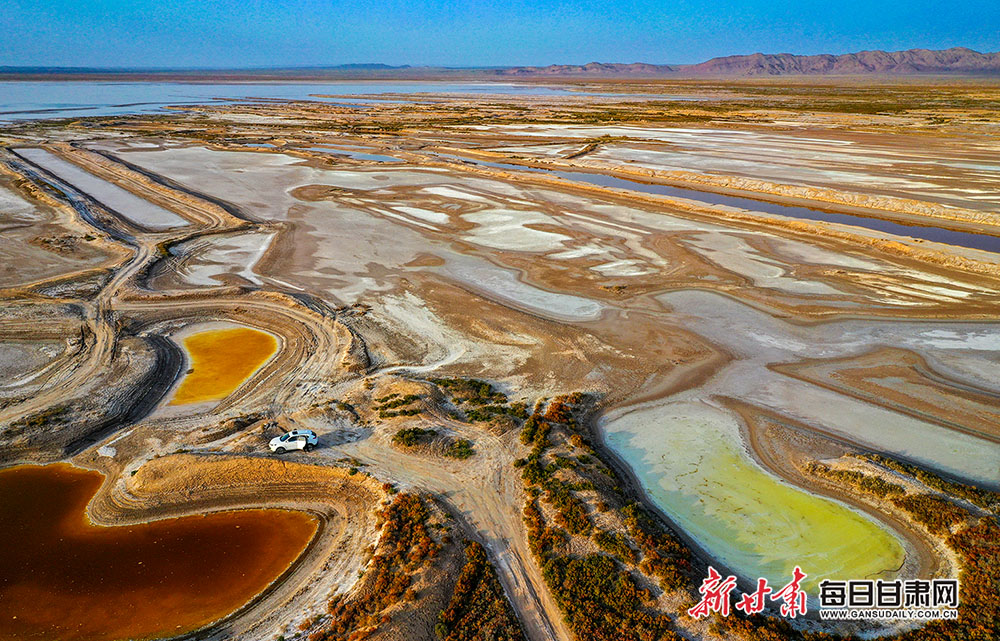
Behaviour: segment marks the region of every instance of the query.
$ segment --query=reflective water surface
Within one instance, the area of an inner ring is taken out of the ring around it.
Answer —
[[[286,570],[311,539],[318,527],[314,518],[303,513],[275,510],[246,510],[164,520],[124,527],[96,527],[85,515],[86,506],[103,481],[103,475],[63,464],[18,467],[0,471],[0,639],[43,639],[47,641],[104,641],[171,636],[203,626],[239,608]]]

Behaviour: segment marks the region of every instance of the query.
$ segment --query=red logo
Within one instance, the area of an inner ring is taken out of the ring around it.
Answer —
[[[721,576],[711,565],[708,569],[709,574],[699,589],[702,599],[697,605],[688,610],[688,614],[696,619],[702,618],[714,611],[718,612],[724,616],[728,616],[730,611],[730,593],[736,586],[736,577],[731,575],[723,581]]]
[[[769,586],[766,578],[757,578],[757,588],[754,592],[742,594],[734,607],[747,615],[761,613],[765,608],[766,600],[782,603],[779,609],[781,616],[793,618],[807,613],[807,594],[800,588],[801,581],[807,576],[797,565],[793,572],[792,580],[775,593]],[[736,585],[736,577],[731,575],[724,579],[711,565],[708,569],[708,577],[704,579],[699,591],[702,597],[700,602],[688,610],[688,615],[698,620],[716,611],[724,617],[730,614],[730,594]]]

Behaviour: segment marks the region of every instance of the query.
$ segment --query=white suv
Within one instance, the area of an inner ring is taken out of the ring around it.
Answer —
[[[317,444],[318,440],[317,436],[312,430],[294,430],[272,439],[269,444],[270,450],[279,454],[282,454],[289,450],[304,450],[309,451]]]

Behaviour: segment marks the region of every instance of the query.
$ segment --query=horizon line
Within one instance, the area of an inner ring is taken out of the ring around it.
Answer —
[[[759,51],[747,54],[730,54],[715,56],[696,63],[658,63],[641,61],[623,62],[602,62],[594,59],[586,63],[505,64],[479,65],[463,65],[408,63],[396,65],[378,62],[326,63],[293,65],[217,66],[205,65],[183,66],[98,66],[36,65],[0,65],[0,73],[46,73],[50,72],[77,73],[97,72],[104,73],[224,72],[326,70],[391,71],[414,69],[469,71],[480,70],[498,70],[518,68],[541,68],[563,66],[571,67],[595,64],[606,65],[646,65],[658,67],[684,67],[695,66],[716,59],[757,56],[783,56],[806,57],[829,56],[833,57],[855,55],[872,52],[899,53],[914,51],[942,52],[957,49],[964,49],[983,56],[1000,54],[1000,51],[982,51],[959,45],[940,49],[931,49],[920,47],[890,51],[878,49],[868,49],[839,54],[824,53],[812,54],[801,54],[786,52],[766,53]]]

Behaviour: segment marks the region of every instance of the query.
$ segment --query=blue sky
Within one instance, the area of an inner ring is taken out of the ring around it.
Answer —
[[[697,0],[643,1],[583,0],[551,1],[496,0],[485,2],[426,0],[345,1],[327,0],[0,0],[0,65],[99,66],[192,66],[223,67],[327,65],[364,62],[466,66],[602,62],[689,63],[715,56],[758,52],[842,53],[866,49],[944,48],[963,45],[981,51],[1000,51],[1000,0],[799,0]]]

